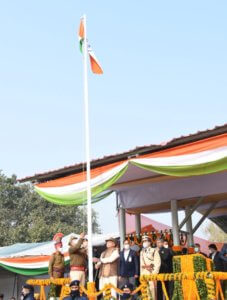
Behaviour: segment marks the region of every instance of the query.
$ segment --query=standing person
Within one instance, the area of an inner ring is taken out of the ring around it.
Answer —
[[[220,252],[220,257],[223,263],[224,267],[224,272],[227,272],[227,243],[225,243],[222,248]],[[227,298],[227,280],[225,280],[225,282],[224,280],[222,284],[223,288],[223,292],[225,293],[224,296],[226,300]]]
[[[201,252],[201,247],[199,243],[195,243],[194,246],[194,250],[195,254],[200,254],[205,256],[206,258],[207,256],[205,253]]]
[[[124,242],[124,249],[120,252],[119,265],[119,282],[120,286],[123,286],[129,283],[132,284],[133,288],[135,288],[136,284],[136,280],[139,276],[139,266],[138,257],[136,253],[136,252],[131,249],[130,248],[130,243],[127,238]]]
[[[80,294],[80,290],[79,285],[80,287],[80,281],[76,280],[75,280],[70,283],[70,295],[63,298],[63,300],[87,300],[87,297],[81,296]]]
[[[74,236],[71,237],[69,241],[69,246],[70,266],[70,277],[71,281],[78,280],[79,280],[81,285],[85,287],[85,282],[86,278],[85,274],[87,266],[87,250],[83,244],[87,244],[84,240],[85,234],[81,232],[79,239],[78,239]]]
[[[217,251],[217,248],[215,244],[211,244],[208,246],[209,250],[210,253],[209,258],[212,259],[214,266],[215,271],[220,272],[218,271],[223,272],[224,270],[224,264],[222,259],[221,258],[219,251]]]
[[[130,248],[135,251],[138,256],[139,256],[141,248],[140,250],[140,247],[134,242],[136,241],[131,241],[130,244]]]
[[[22,288],[21,296],[21,300],[35,300],[34,295],[34,287],[28,284],[25,284]]]
[[[140,275],[145,275],[158,274],[160,269],[161,263],[161,259],[159,253],[157,249],[151,247],[151,241],[149,237],[148,236],[144,236],[142,240],[143,242],[143,248],[140,253]],[[149,284],[149,291],[153,300],[157,299],[156,298],[156,284],[154,281],[150,281]]]
[[[220,257],[222,260],[224,264],[224,271],[227,272],[227,243],[225,243],[222,248],[220,252]]]
[[[106,250],[102,253],[100,257],[100,261],[96,264],[96,269],[100,268],[99,276],[100,276],[99,284],[99,288],[101,289],[107,284],[113,284],[117,288],[118,260],[119,256],[119,252],[117,246],[117,242],[114,238],[110,238],[106,240]],[[116,298],[116,293],[114,289],[111,289],[111,291],[112,297]]]
[[[53,239],[55,242],[55,246],[56,252],[53,253],[50,258],[49,263],[49,268],[48,272],[51,279],[59,278],[63,278],[64,276],[64,267],[65,269],[64,262],[64,256],[62,253],[62,239],[63,235],[61,234],[56,234]],[[61,286],[56,285],[58,286],[53,285],[53,287],[56,293],[56,296],[59,297],[60,295],[61,290]]]
[[[173,255],[169,248],[165,248],[164,245],[164,240],[162,239],[157,239],[157,247],[161,260],[161,264],[160,268],[159,273],[172,273],[173,270],[172,265],[172,261]],[[160,281],[158,281],[157,284],[157,299],[159,300],[163,300],[163,294],[162,285]],[[165,281],[166,290],[169,297],[171,300],[172,294],[171,284],[170,286],[169,284],[170,282],[169,281]]]

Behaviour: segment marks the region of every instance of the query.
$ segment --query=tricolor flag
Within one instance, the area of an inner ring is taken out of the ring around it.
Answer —
[[[87,49],[90,60],[90,62],[91,68],[93,73],[98,74],[103,74],[103,71],[96,57],[95,56],[94,52],[92,51],[91,46],[87,44],[88,49]],[[78,37],[79,39],[79,47],[82,54],[83,52],[83,45],[85,32],[84,31],[84,20],[85,19],[81,18],[79,29]]]

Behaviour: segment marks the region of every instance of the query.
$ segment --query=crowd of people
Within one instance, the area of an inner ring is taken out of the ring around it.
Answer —
[[[140,275],[146,275],[164,273],[173,273],[173,259],[174,253],[169,246],[168,242],[160,238],[157,239],[155,247],[151,242],[151,239],[147,236],[143,236],[142,241],[142,247],[140,247],[128,239],[125,239],[122,250],[120,252],[118,242],[115,238],[110,238],[106,240],[106,249],[99,255],[95,254],[93,258],[94,270],[94,277],[96,282],[96,286],[99,290],[103,289],[106,284],[111,284],[121,289],[123,293],[120,295],[120,299],[126,299],[133,300],[140,296],[132,293],[139,284],[139,279]],[[69,274],[70,278],[70,286],[71,294],[64,300],[86,300],[86,297],[80,295],[79,286],[85,286],[87,279],[87,273],[88,259],[87,254],[88,242],[83,232],[79,237],[72,236],[69,241],[70,270]],[[62,236],[58,236],[55,240],[55,251],[52,255],[49,262],[49,272],[50,278],[60,278],[64,277],[65,269],[64,256],[62,252]],[[212,260],[216,271],[227,271],[227,244],[225,244],[219,253],[215,244],[208,245],[209,256]],[[163,300],[164,298],[161,282],[150,281],[148,289],[152,300]],[[34,288],[29,285],[24,285],[22,291],[21,300],[34,300]],[[174,281],[166,281],[165,284],[167,293],[170,299],[172,298]],[[205,256],[207,255],[201,252],[200,245],[195,243],[194,248],[194,253],[199,253]],[[56,285],[56,296],[60,296],[61,287]],[[111,288],[111,294],[113,298],[117,299],[117,295],[115,290]],[[182,255],[187,254],[186,248],[182,250]]]

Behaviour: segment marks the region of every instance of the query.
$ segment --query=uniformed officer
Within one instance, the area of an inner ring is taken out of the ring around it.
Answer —
[[[161,264],[160,268],[159,273],[172,273],[172,261],[173,255],[172,251],[168,248],[164,247],[164,240],[160,238],[161,239],[157,239],[156,244],[157,242],[157,249],[158,249],[161,260]],[[157,284],[157,299],[159,300],[163,300],[163,294],[162,285],[160,281],[158,281]],[[166,289],[169,297],[171,300],[172,288],[170,282],[166,281],[165,282]]]
[[[120,300],[125,300],[125,299],[129,300],[133,300],[137,298],[133,295],[132,296],[133,288],[134,288],[133,284],[129,283],[126,284],[121,287],[121,289],[123,292],[124,293],[120,296]]]
[[[141,275],[145,275],[158,274],[161,265],[161,261],[159,253],[157,249],[151,247],[151,241],[149,237],[148,236],[144,236],[142,240],[143,242],[143,249],[141,250],[140,257],[140,273]],[[157,299],[156,296],[156,284],[154,281],[150,281],[149,284],[149,291],[153,300]]]
[[[85,234],[81,233],[79,238],[78,240],[75,236],[71,236],[69,241],[69,245],[70,265],[70,277],[71,281],[79,280],[80,281],[80,285],[85,286],[86,277],[87,259],[87,241],[85,238]]]
[[[55,241],[55,246],[56,252],[53,253],[50,258],[49,263],[49,272],[50,278],[63,278],[64,276],[64,256],[62,252],[62,240],[63,234],[59,233],[58,233],[54,236],[53,240]],[[61,286],[54,286],[54,288],[56,292],[56,296],[60,296],[61,288]]]
[[[70,283],[70,295],[62,299],[65,300],[87,300],[87,297],[83,296],[80,295],[80,290],[79,288],[80,282],[79,280],[75,280]]]

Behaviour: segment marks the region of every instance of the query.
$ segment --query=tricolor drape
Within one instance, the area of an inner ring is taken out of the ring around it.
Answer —
[[[173,148],[167,149],[127,160],[95,168],[91,170],[91,184],[93,201],[99,201],[111,193],[111,186],[118,181],[127,170],[129,164],[157,173],[172,176],[184,177],[189,176],[203,175],[227,170],[227,134],[223,134],[218,136],[187,144]],[[86,202],[86,172],[82,172],[77,174],[35,185],[35,189],[42,197],[51,202],[62,205],[79,205]]]

